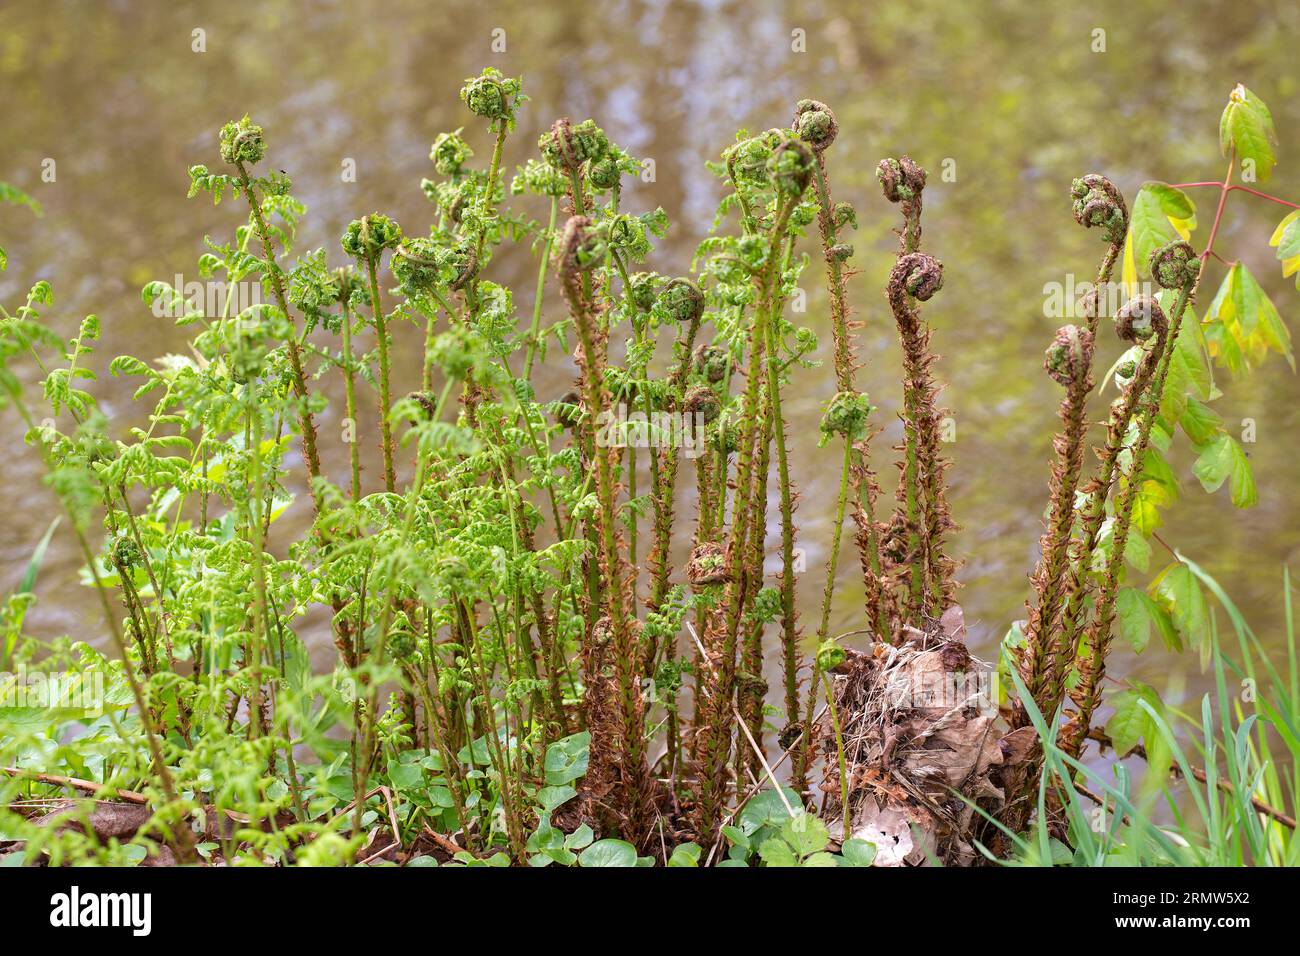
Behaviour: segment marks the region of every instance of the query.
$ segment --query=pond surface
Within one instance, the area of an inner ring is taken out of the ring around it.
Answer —
[[[0,78],[5,105],[0,174],[41,201],[44,218],[0,206],[0,240],[11,256],[0,298],[11,307],[33,280],[49,279],[57,297],[48,321],[69,335],[86,312],[100,315],[107,347],[97,367],[119,352],[150,358],[185,349],[185,333],[143,306],[139,288],[152,279],[194,278],[204,235],[227,237],[241,219],[235,207],[185,199],[191,163],[216,163],[216,130],[245,111],[266,128],[272,164],[288,171],[309,210],[298,249],[323,247],[340,262],[337,238],[350,218],[380,209],[419,234],[431,216],[418,186],[436,133],[466,124],[481,156],[489,144],[455,97],[462,80],[488,64],[524,78],[531,101],[506,149],[510,168],[532,155],[537,133],[557,116],[592,117],[635,155],[655,159],[656,182],[632,184],[623,203],[629,211],[663,206],[675,225],[647,266],[667,274],[684,271],[710,222],[720,190],[704,168],[743,125],[754,130],[788,123],[796,99],[813,96],[834,106],[842,129],[829,157],[834,197],[854,202],[860,223],[850,295],[862,328],[860,378],[890,426],[876,444],[875,468],[889,480],[899,397],[898,345],[881,289],[892,261],[897,210],[880,198],[873,171],[880,157],[907,152],[929,169],[924,246],[947,263],[946,287],[927,309],[957,436],[948,449],[965,611],[976,653],[990,659],[1009,621],[1021,616],[1039,536],[1059,391],[1041,371],[1041,355],[1059,321],[1044,315],[1045,284],[1091,278],[1103,247],[1070,219],[1068,188],[1074,175],[1103,171],[1132,199],[1142,180],[1191,181],[1222,177],[1216,124],[1227,93],[1242,81],[1270,103],[1281,140],[1273,192],[1300,197],[1300,92],[1293,67],[1300,7],[1262,3],[1152,3],[1129,0],[1051,12],[1047,5],[922,2],[873,8],[845,3],[648,3],[443,5],[391,2],[225,5],[196,12],[169,5],[44,3],[0,9]],[[1201,491],[1185,454],[1176,459],[1185,494],[1160,534],[1218,577],[1271,647],[1283,640],[1281,570],[1300,546],[1296,498],[1300,383],[1276,357],[1247,382],[1220,381],[1226,395],[1215,405],[1227,423],[1253,418],[1258,441],[1248,445],[1262,500],[1248,513]],[[833,391],[830,369],[799,373],[787,402],[808,579],[801,582],[805,630],[813,630],[838,475],[838,452],[815,448],[820,405]],[[0,460],[8,507],[0,528],[0,589],[14,587],[56,507],[11,415],[0,418],[9,451]],[[59,532],[42,569],[31,631],[96,639],[101,630],[90,594],[78,584],[72,537]],[[1249,264],[1294,330],[1300,299],[1266,246],[1280,209],[1234,194],[1219,245]],[[1176,656],[1154,647],[1113,667],[1181,695],[1205,687],[1195,653]],[[858,627],[861,587],[850,545],[844,554],[833,623],[844,632]],[[119,430],[140,423],[147,409],[130,404],[131,384],[103,375],[95,390]],[[522,248],[493,263],[493,279],[530,291],[536,266]],[[808,322],[823,334],[820,358],[830,359],[821,268],[807,272]],[[402,329],[399,383],[418,375],[417,333]],[[338,481],[346,474],[346,446],[329,441],[326,464]],[[338,434],[339,401],[321,419],[322,435]],[[1105,369],[1121,348],[1103,337],[1098,362]],[[46,158],[56,160],[56,182],[40,180]],[[1223,272],[1215,266],[1201,301],[1206,304]],[[567,365],[542,386],[567,388]],[[346,161],[355,162],[356,182],[340,179]],[[1201,243],[1212,214],[1203,197]],[[1106,52],[1094,52],[1098,30],[1105,30]]]

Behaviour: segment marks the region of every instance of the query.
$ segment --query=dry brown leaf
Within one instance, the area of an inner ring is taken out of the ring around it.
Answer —
[[[154,812],[148,807],[137,804],[106,801],[94,801],[94,806],[89,815],[89,823],[93,834],[102,842],[114,838],[120,841],[130,840],[149,820]],[[35,821],[41,826],[56,826],[61,829],[74,828],[84,831],[80,808],[86,801],[65,800],[49,812]]]

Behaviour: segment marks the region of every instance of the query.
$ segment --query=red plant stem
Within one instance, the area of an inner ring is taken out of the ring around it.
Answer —
[[[1227,191],[1242,191],[1266,200],[1295,209],[1300,209],[1300,205],[1270,194],[1238,184],[1233,184],[1227,187]],[[1200,182],[1177,184],[1171,184],[1173,188],[1182,189],[1202,187],[1209,187],[1224,188],[1224,183],[1216,181]]]
[[[1215,239],[1220,226],[1228,194],[1231,190],[1235,159],[1235,148],[1229,156],[1228,170],[1224,181],[1220,184],[1221,192],[1215,216],[1205,250],[1200,257],[1203,266],[1208,260],[1212,252]],[[1195,284],[1199,287],[1199,275]]]

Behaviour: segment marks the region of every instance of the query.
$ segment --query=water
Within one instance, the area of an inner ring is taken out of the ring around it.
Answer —
[[[248,112],[266,128],[272,164],[288,171],[309,210],[298,248],[325,247],[338,265],[337,236],[355,215],[384,210],[418,234],[430,218],[418,181],[431,173],[427,147],[439,131],[465,125],[481,159],[490,144],[455,97],[462,80],[487,64],[524,77],[531,101],[506,149],[510,168],[532,155],[537,133],[559,115],[596,118],[620,144],[656,162],[656,182],[631,184],[624,208],[665,207],[675,225],[648,266],[668,274],[685,270],[720,193],[704,167],[743,125],[755,130],[788,123],[796,99],[811,95],[835,107],[842,131],[829,156],[834,197],[854,202],[860,221],[850,295],[862,328],[860,377],[890,428],[875,444],[877,470],[892,477],[887,448],[897,439],[898,347],[881,289],[892,260],[897,211],[880,197],[873,170],[880,157],[907,152],[929,169],[924,246],[947,262],[946,286],[927,309],[958,439],[948,447],[965,609],[976,653],[990,658],[1009,620],[1020,617],[1037,548],[1059,389],[1041,372],[1041,354],[1059,321],[1044,316],[1044,284],[1091,277],[1103,246],[1070,219],[1067,192],[1072,176],[1104,171],[1132,198],[1143,179],[1186,181],[1218,178],[1217,116],[1232,85],[1244,81],[1270,104],[1282,140],[1273,192],[1300,196],[1300,97],[1291,63],[1300,15],[1293,5],[1183,3],[1172,17],[1162,2],[1101,3],[1059,13],[1005,2],[972,9],[934,1],[851,10],[841,3],[617,3],[602,7],[513,2],[448,11],[402,2],[228,5],[197,13],[155,5],[145,14],[125,3],[13,5],[0,11],[0,82],[6,92],[0,175],[36,196],[46,215],[0,206],[0,239],[12,261],[0,281],[0,300],[11,306],[37,277],[56,287],[50,324],[66,335],[88,311],[100,315],[107,345],[97,367],[119,352],[149,358],[184,349],[185,332],[149,314],[138,291],[150,279],[194,278],[204,235],[228,236],[242,216],[238,209],[185,198],[190,163],[216,164],[215,135],[222,122]],[[1259,440],[1248,447],[1262,494],[1259,506],[1244,514],[1199,489],[1185,452],[1175,456],[1185,495],[1159,533],[1219,578],[1269,645],[1281,642],[1281,569],[1300,547],[1300,523],[1291,491],[1300,475],[1292,440],[1300,421],[1300,385],[1276,358],[1248,382],[1227,382],[1217,408],[1228,424],[1253,418]],[[808,574],[800,582],[805,628],[813,630],[837,478],[838,452],[815,447],[819,405],[834,391],[829,368],[799,374],[787,402]],[[0,420],[10,450],[0,461],[9,506],[0,533],[4,589],[15,585],[56,507],[11,415]],[[42,568],[30,631],[97,639],[102,632],[69,535],[59,531]],[[1219,245],[1245,260],[1288,319],[1300,301],[1265,244],[1282,210],[1236,194]],[[1196,656],[1152,648],[1111,668],[1185,695],[1205,686]],[[852,547],[845,547],[833,627],[859,627],[860,589]],[[94,389],[122,434],[147,411],[130,403],[131,384],[104,375]],[[529,300],[535,265],[522,250],[501,256],[492,274]],[[331,475],[346,475],[338,396],[321,423]],[[830,361],[825,299],[817,266],[808,271],[808,321],[823,333],[822,358]],[[416,333],[402,329],[397,362],[400,385],[417,376]],[[1098,362],[1105,369],[1121,348],[1103,335]],[[560,367],[543,385],[562,392],[568,372]],[[1094,29],[1106,30],[1106,53],[1093,53]],[[56,161],[56,182],[40,181],[46,158]],[[1211,194],[1198,195],[1205,239]],[[505,29],[506,53],[493,53],[494,29]],[[340,179],[346,160],[355,161],[356,183]],[[366,473],[372,490],[381,472],[372,460]],[[1215,266],[1204,303],[1223,272]],[[791,50],[800,29],[806,51]]]

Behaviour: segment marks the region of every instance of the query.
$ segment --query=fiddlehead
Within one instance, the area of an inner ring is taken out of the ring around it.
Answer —
[[[1129,224],[1129,214],[1123,195],[1107,178],[1098,174],[1088,174],[1073,181],[1071,192],[1073,213],[1076,221],[1086,228],[1100,228],[1104,239],[1108,244],[1108,250],[1098,271],[1098,286],[1107,281],[1124,244]],[[1095,321],[1090,327],[1095,334]]]

